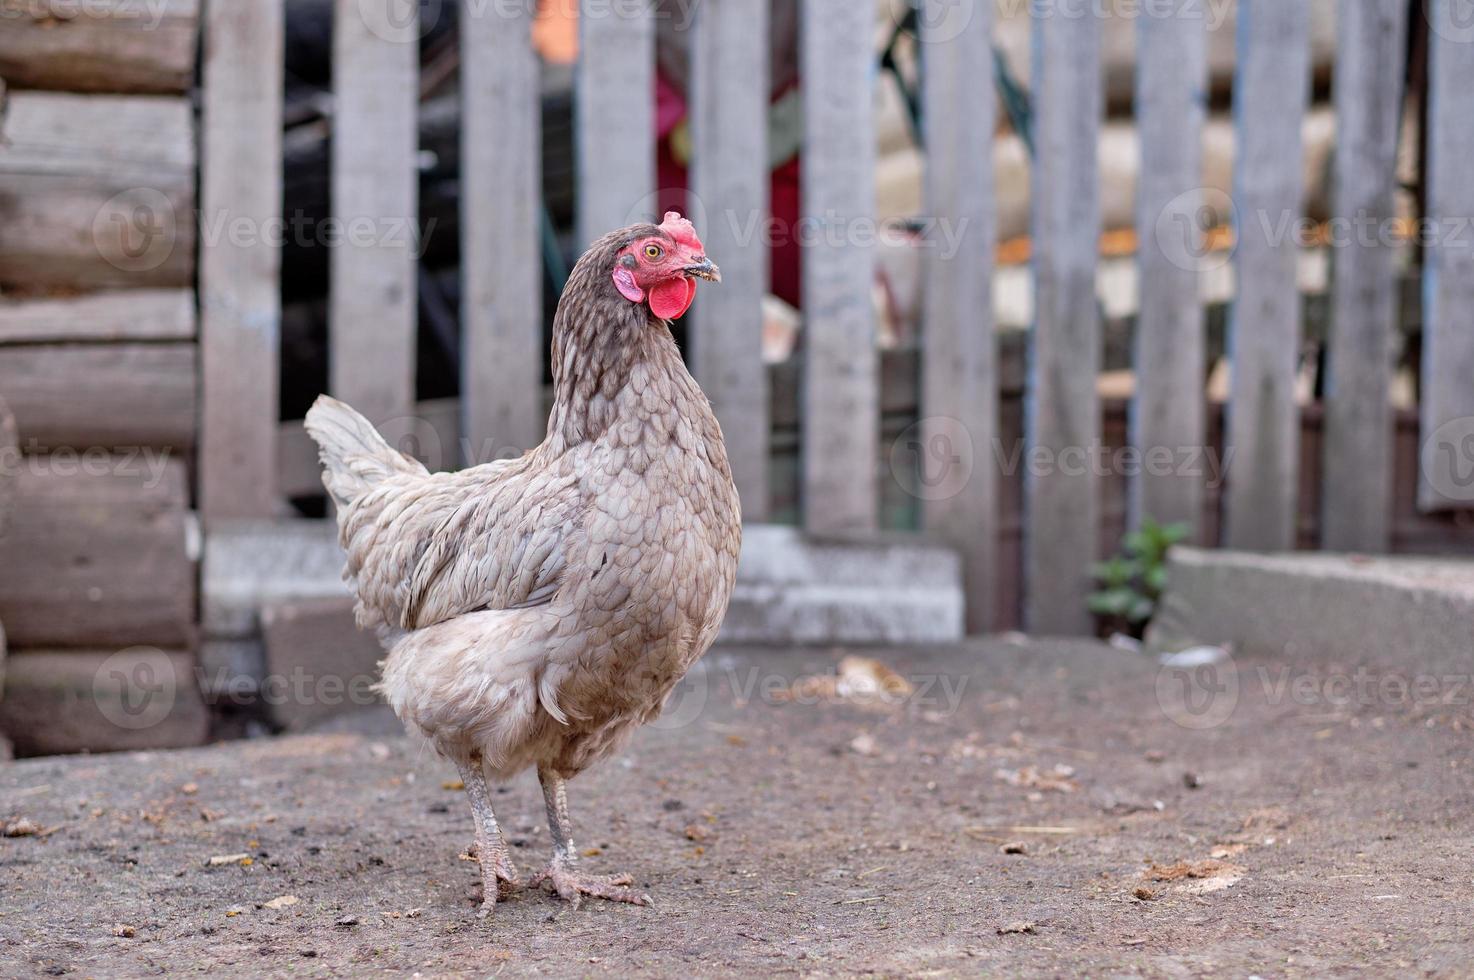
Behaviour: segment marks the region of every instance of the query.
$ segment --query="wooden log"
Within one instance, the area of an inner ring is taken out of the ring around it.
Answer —
[[[1401,0],[1345,4],[1339,18],[1340,42],[1336,70],[1335,101],[1338,122],[1333,214],[1351,225],[1350,241],[1334,243],[1331,291],[1331,331],[1328,350],[1321,547],[1337,551],[1384,552],[1391,538],[1393,414],[1390,401],[1396,353],[1398,310],[1397,253],[1388,234],[1396,215],[1397,170],[1409,6]]]
[[[208,15],[204,77],[202,192],[205,213],[252,226],[258,233],[241,239],[226,235],[202,250],[200,269],[202,404],[201,413],[200,508],[205,521],[271,516],[276,507],[275,478],[281,309],[280,249],[260,232],[280,215],[282,206],[281,136],[284,41],[283,6],[278,2],[241,4],[211,0]]]
[[[578,186],[578,222],[580,250],[603,235],[641,220],[661,220],[657,214],[653,95],[654,87],[655,28],[652,9],[649,3],[609,3],[602,0],[580,0],[579,39],[580,56],[576,73],[576,143]]]
[[[803,264],[805,370],[802,389],[804,411],[802,496],[805,529],[821,534],[873,531],[878,522],[878,381],[875,318],[872,296],[874,260],[873,245],[863,233],[874,212],[873,63],[871,44],[873,10],[850,0],[803,0],[804,160],[801,189],[804,217],[814,224]]]
[[[1139,527],[1145,517],[1164,523],[1186,522],[1200,533],[1204,475],[1198,468],[1181,466],[1203,446],[1205,401],[1203,397],[1205,333],[1200,277],[1205,257],[1200,215],[1204,206],[1201,130],[1204,124],[1207,24],[1182,6],[1171,16],[1145,16],[1140,19],[1137,111],[1142,149],[1137,219],[1140,278],[1140,308],[1136,336],[1135,364],[1138,386],[1131,413],[1131,442],[1144,456],[1171,460],[1171,466],[1144,467],[1129,487],[1131,525]]]
[[[1422,475],[1417,502],[1425,513],[1471,507],[1474,502],[1474,376],[1474,334],[1468,319],[1474,307],[1474,233],[1469,222],[1474,213],[1474,128],[1469,117],[1469,93],[1474,90],[1474,29],[1467,21],[1467,10],[1456,0],[1437,0],[1429,5],[1431,58],[1429,109],[1428,217],[1439,238],[1427,252],[1424,293],[1426,299],[1422,375]]]
[[[345,226],[344,241],[332,250],[330,296],[330,390],[377,424],[407,416],[413,406],[416,356],[418,175],[417,162],[418,37],[417,0],[336,0],[334,32],[334,74],[333,213]]]
[[[0,343],[29,343],[191,340],[196,336],[195,296],[189,289],[142,289],[109,291],[64,297],[14,300],[0,300]]]
[[[768,0],[728,0],[696,8],[693,38],[692,121],[693,155],[691,170],[692,208],[708,253],[722,270],[722,286],[702,291],[688,322],[696,377],[710,399],[723,430],[745,521],[762,522],[768,513],[768,458],[769,436],[767,373],[761,356],[762,298],[767,289],[767,257],[756,241],[742,240],[744,230],[757,227],[768,211],[767,140]]]
[[[59,447],[112,449],[146,447],[187,454],[194,447],[197,394],[196,347],[191,343],[131,344],[108,345],[32,345],[0,348],[0,387],[15,414],[23,451],[34,452]]]
[[[374,633],[357,629],[352,596],[321,598],[266,603],[260,613],[265,675],[263,690],[268,697],[272,720],[287,731],[302,731],[337,715],[382,702],[373,688],[379,677],[378,663],[384,658],[384,650]]]
[[[121,650],[105,649],[75,651],[16,651],[11,660],[6,696],[0,703],[0,730],[14,742],[17,755],[25,756],[185,747],[203,745],[209,734],[210,715],[198,685],[194,657],[186,652],[143,646]]]
[[[1095,16],[1063,17],[1043,11],[1035,20],[1034,86],[1037,158],[1033,191],[1033,231],[1036,309],[1027,410],[1028,453],[1047,462],[1030,468],[1026,480],[1026,628],[1039,633],[1085,634],[1093,625],[1085,604],[1091,587],[1088,567],[1097,554],[1098,484],[1090,453],[1102,439],[1100,407],[1095,388],[1101,355],[1101,329],[1095,286],[1100,210],[1096,151],[1101,117],[1099,19]]]
[[[540,198],[541,176],[541,102],[538,58],[531,44],[531,7],[483,5],[467,0],[461,22],[462,138],[462,268],[462,356],[463,428],[472,451],[463,462],[473,466],[533,448],[543,439],[547,420],[541,398],[544,359]]]
[[[187,647],[194,641],[195,575],[189,541],[186,462],[158,452],[114,454],[98,451],[27,456],[21,461],[16,484],[16,518],[11,533],[0,542],[0,614],[13,648],[120,647],[135,644]]]
[[[0,77],[21,88],[97,93],[186,94],[194,80],[201,0],[46,0],[0,0]]]
[[[998,470],[993,449],[998,433],[998,366],[991,283],[996,254],[996,216],[992,146],[996,101],[977,90],[976,67],[991,59],[992,0],[953,3],[948,0],[932,0],[923,12],[923,112],[928,160],[927,213],[956,224],[957,252],[949,255],[941,239],[925,243],[926,293],[922,359],[920,438],[913,452],[917,478],[912,489],[923,498],[924,527],[963,550],[968,632],[990,631],[995,608],[998,513]]]
[[[84,96],[34,92],[11,92],[0,125],[0,244],[0,285],[32,291],[49,287],[83,288],[192,286],[196,235],[194,218],[195,152],[191,105],[186,99],[142,96]]]
[[[1229,315],[1233,373],[1227,435],[1233,465],[1225,496],[1225,543],[1233,549],[1270,551],[1291,549],[1295,544],[1298,483],[1298,425],[1294,389],[1300,350],[1302,318],[1296,279],[1297,250],[1286,230],[1303,214],[1302,125],[1310,91],[1309,15],[1303,5],[1270,0],[1243,0],[1239,14],[1240,65],[1233,102],[1238,136],[1234,199],[1237,212],[1237,298]]]

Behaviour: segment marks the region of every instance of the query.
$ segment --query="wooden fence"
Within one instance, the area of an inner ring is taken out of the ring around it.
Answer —
[[[1018,573],[1000,565],[999,366],[990,279],[995,260],[993,41],[995,0],[920,0],[927,213],[965,229],[956,255],[928,247],[919,388],[920,450],[971,471],[951,492],[922,501],[923,526],[965,552],[972,628],[989,627],[1001,581]],[[805,249],[801,404],[802,524],[817,535],[876,532],[883,480],[880,362],[871,296],[874,256],[855,232],[874,216],[874,10],[857,0],[803,0],[804,210],[828,231]],[[1301,422],[1294,391],[1303,329],[1294,244],[1278,234],[1303,212],[1301,135],[1311,84],[1308,5],[1284,0],[1239,0],[1235,108],[1236,301],[1231,311],[1232,393],[1225,418],[1233,465],[1220,500],[1226,546],[1284,550],[1296,544]],[[529,3],[462,0],[463,374],[458,433],[477,459],[532,446],[543,432],[538,83]],[[769,514],[769,403],[759,341],[767,252],[737,234],[766,209],[767,0],[697,0],[691,4],[693,187],[707,217],[702,232],[727,284],[704,292],[690,321],[692,365],[724,425],[748,519]],[[1095,150],[1102,119],[1101,22],[1088,3],[1035,0],[1032,80],[1034,323],[1024,421],[1029,452],[1059,462],[1101,443],[1103,410],[1096,388],[1104,334],[1095,292],[1102,210]],[[1137,216],[1141,283],[1130,444],[1175,453],[1206,445],[1205,320],[1199,294],[1208,248],[1199,132],[1204,124],[1207,11],[1215,6],[1194,1],[1171,16],[1139,3],[1136,108],[1143,148]],[[200,506],[207,524],[278,511],[278,266],[269,246],[225,243],[201,250],[203,368]],[[1386,551],[1393,492],[1392,341],[1398,325],[1396,250],[1378,236],[1335,249],[1320,525],[1324,548]],[[1474,416],[1474,236],[1467,227],[1474,210],[1474,29],[1457,17],[1462,0],[1430,0],[1427,225],[1446,232],[1427,244],[1421,418],[1424,442]],[[333,208],[341,223],[415,220],[417,0],[338,0],[335,57]],[[655,5],[584,0],[576,102],[581,238],[654,213],[654,151]],[[211,0],[205,32],[202,212],[266,224],[280,212],[282,0]],[[373,234],[337,246],[331,266],[331,390],[378,421],[414,419],[415,253],[409,242]],[[1339,5],[1334,214],[1387,225],[1392,219],[1410,5],[1404,0],[1363,0]],[[1087,632],[1088,562],[1099,553],[1100,472],[1057,464],[1025,479],[1022,620],[1032,631]],[[1131,479],[1130,515],[1199,523],[1205,504],[1204,474],[1170,468]],[[1419,499],[1426,510],[1470,506],[1444,481],[1426,478]]]

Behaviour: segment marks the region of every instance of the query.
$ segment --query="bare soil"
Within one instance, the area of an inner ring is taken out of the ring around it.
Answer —
[[[656,902],[650,909],[590,902],[577,912],[545,892],[522,891],[479,922],[476,866],[457,857],[471,839],[470,817],[451,771],[373,712],[346,721],[337,733],[216,745],[205,750],[31,760],[0,767],[0,823],[21,836],[0,838],[0,975],[6,976],[731,975],[1265,976],[1468,975],[1474,971],[1474,791],[1467,701],[1448,691],[1440,704],[1396,698],[1394,688],[1346,698],[1339,683],[1356,665],[1296,665],[1300,696],[1268,683],[1284,679],[1279,663],[1239,661],[1237,705],[1215,726],[1174,703],[1174,682],[1147,659],[1093,644],[1014,640],[947,650],[869,652],[915,684],[911,696],[844,700],[821,681],[788,688],[796,677],[833,675],[842,651],[715,651],[658,728],[646,729],[622,757],[572,783],[572,803],[590,871],[629,871]],[[534,781],[527,775],[495,796],[524,875],[540,868],[549,842]]]

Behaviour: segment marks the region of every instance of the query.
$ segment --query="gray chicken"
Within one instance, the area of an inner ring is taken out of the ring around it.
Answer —
[[[629,876],[597,876],[578,870],[566,795],[566,781],[619,748],[639,726],[656,718],[669,691],[712,643],[727,608],[736,573],[741,531],[740,510],[720,429],[705,396],[686,369],[668,326],[694,301],[698,279],[721,281],[690,222],[671,212],[660,226],[641,223],[594,242],[569,278],[555,317],[552,357],[555,399],[543,444],[521,456],[455,472],[433,473],[387,444],[366,419],[341,402],[322,396],[307,415],[306,428],[318,445],[347,560],[344,576],[357,598],[357,623],[378,631],[387,651],[380,688],[400,719],[458,767],[473,811],[484,893],[481,915],[522,884],[496,822],[487,786],[535,765],[542,785],[554,850],[549,865],[530,884],[550,883],[560,897],[577,904],[584,895],[644,905]]]

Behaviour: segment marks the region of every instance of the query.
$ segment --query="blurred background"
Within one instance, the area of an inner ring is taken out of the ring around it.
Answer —
[[[1474,550],[1474,347],[1466,319],[1474,293],[1474,156],[1466,108],[1474,31],[1458,0],[1093,2],[1002,0],[285,0],[244,4],[180,0],[0,0],[0,399],[4,399],[0,621],[8,637],[0,726],[22,754],[164,745],[317,725],[353,704],[353,695],[293,692],[291,677],[371,677],[377,646],[353,631],[313,449],[299,421],[320,391],[347,399],[433,469],[488,461],[529,448],[542,436],[552,315],[568,272],[593,236],[674,209],[692,216],[726,279],[675,330],[724,425],[751,529],[726,639],[774,643],[943,643],[983,630],[1143,637],[1162,604],[1171,545],[1466,557]],[[164,682],[173,706],[161,722],[135,694]]]

